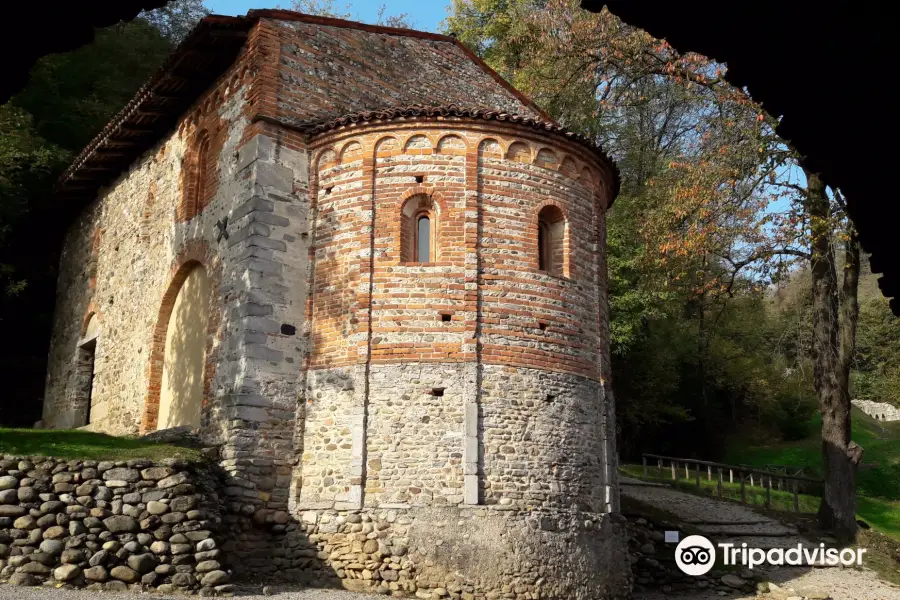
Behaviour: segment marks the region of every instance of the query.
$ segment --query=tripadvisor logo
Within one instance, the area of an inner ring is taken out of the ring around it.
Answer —
[[[675,555],[675,561],[680,570],[686,574],[694,576],[704,575],[711,570],[715,563],[716,550],[711,541],[704,536],[692,535],[683,539],[676,548]]]
[[[801,544],[788,548],[774,548],[766,549],[750,547],[744,542],[739,548],[733,543],[718,544],[724,566],[745,566],[751,569],[757,566],[765,564],[776,566],[816,566],[861,565],[866,548],[826,548],[824,544],[814,546]],[[675,561],[680,570],[686,574],[694,576],[704,575],[712,569],[716,560],[716,548],[710,540],[703,536],[692,535],[683,539],[676,548]]]

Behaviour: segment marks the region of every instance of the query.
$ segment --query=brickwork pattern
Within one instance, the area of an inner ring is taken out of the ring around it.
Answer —
[[[186,118],[185,124],[138,161],[81,214],[71,228],[63,246],[54,329],[49,363],[43,421],[49,427],[81,426],[67,404],[67,391],[76,366],[75,344],[81,335],[82,318],[73,319],[73,315],[98,314],[101,331],[96,350],[91,429],[117,434],[132,434],[153,427],[152,406],[147,410],[148,393],[158,375],[158,358],[159,332],[165,337],[166,320],[165,297],[173,302],[179,286],[173,284],[179,269],[189,258],[199,261],[214,277],[218,270],[215,253],[209,249],[217,246],[215,222],[226,214],[233,186],[224,186],[207,210],[189,220],[182,220],[183,195],[182,174],[192,129],[187,122],[199,120],[202,107]],[[241,114],[244,104],[235,79],[225,78],[221,85],[228,93],[227,101],[218,87],[208,94],[223,101],[219,104],[199,103],[216,113],[215,120],[228,125],[232,148],[243,129]],[[209,396],[214,394],[215,349],[221,338],[220,321],[224,302],[219,298],[212,312],[206,384]],[[234,160],[224,149],[219,156],[219,170],[228,173]]]
[[[611,453],[604,366],[608,361],[604,265],[599,262],[607,190],[601,168],[577,147],[556,143],[515,128],[468,123],[406,123],[356,127],[359,131],[327,134],[314,143],[312,290],[308,312],[311,339],[302,430],[298,442],[304,454],[297,484],[298,506],[413,504],[438,506],[471,503],[581,506],[587,510],[609,510],[614,449]],[[403,247],[409,201],[430,207],[435,218],[434,260],[426,264],[409,262]],[[549,206],[566,220],[558,249],[565,271],[557,276],[538,269],[538,215]]]

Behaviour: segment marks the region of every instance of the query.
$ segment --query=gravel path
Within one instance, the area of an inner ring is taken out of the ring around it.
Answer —
[[[802,592],[803,588],[811,587],[827,592],[833,600],[900,600],[900,588],[878,579],[874,572],[853,569],[821,568],[812,570],[797,568],[784,568],[770,571],[769,580],[777,583],[786,593],[785,597],[797,596],[788,589]],[[636,594],[634,600],[671,600],[679,597],[656,592]],[[689,596],[680,596],[692,600],[724,600],[717,592],[704,593],[699,591],[692,591]],[[756,600],[774,598],[769,594],[760,596],[754,595],[728,596],[726,600]]]
[[[157,594],[113,593],[104,592],[100,593],[78,590],[46,588],[28,588],[16,587],[0,584],[0,600],[91,600],[99,598],[103,600],[134,600],[140,596],[152,600],[184,600],[185,596],[181,596]],[[363,600],[384,596],[378,596],[335,590],[307,589],[290,589],[273,586],[274,595],[270,596],[261,595],[260,587],[239,589],[234,596],[249,600]]]
[[[620,481],[620,488],[623,495],[676,516],[683,521],[692,524],[711,538],[723,542],[733,542],[739,546],[742,542],[761,548],[793,547],[799,544],[817,546],[819,542],[810,542],[801,537],[795,528],[760,514],[747,507],[730,502],[693,495],[660,485],[648,485],[624,476]]]
[[[876,579],[874,572],[846,569],[811,569],[784,568],[770,570],[766,579],[777,583],[786,591],[790,588],[797,590],[811,586],[828,592],[833,600],[900,600],[900,588]],[[91,600],[99,597],[105,600],[134,600],[136,593],[107,593],[97,594],[89,591],[46,588],[22,588],[0,584],[0,600]],[[345,591],[312,589],[275,588],[272,596],[261,595],[259,587],[242,589],[235,595],[246,600],[364,600],[375,596]],[[696,590],[687,595],[675,596],[654,592],[636,594],[633,600],[671,600],[675,598],[689,598],[693,600],[724,600],[716,592],[704,593]],[[173,596],[154,594],[145,596],[152,599],[183,600],[184,596]],[[726,600],[758,600],[760,596],[752,595],[730,596]]]
[[[726,535],[711,535],[718,541],[729,541],[739,544],[745,541],[750,545],[766,548],[796,546],[799,542],[817,547],[818,542],[810,542],[802,538],[793,526],[781,523],[739,504],[702,497],[674,490],[667,486],[648,484],[625,477],[620,477],[620,488],[623,495],[676,516],[706,532],[727,533]],[[878,579],[876,573],[866,569],[863,562],[863,569],[775,567],[757,570],[767,575],[763,579],[774,583],[787,592],[782,598],[801,595],[790,593],[789,588],[801,592],[806,588],[815,588],[825,592],[835,600],[900,600],[900,587]],[[705,593],[698,591],[691,591],[690,600],[721,600],[722,596],[713,591]],[[657,592],[635,594],[635,600],[670,600],[672,596]],[[747,600],[777,597],[773,595],[743,595],[738,597],[729,595],[729,600]],[[753,534],[743,537],[728,535],[743,532]],[[766,537],[760,533],[774,534],[779,537]]]
[[[667,486],[657,485],[643,485],[638,481],[625,477],[620,477],[621,494],[675,515],[684,520],[692,523],[716,521],[723,522],[768,523],[781,531],[784,527],[777,522],[739,504],[698,496],[675,490]]]

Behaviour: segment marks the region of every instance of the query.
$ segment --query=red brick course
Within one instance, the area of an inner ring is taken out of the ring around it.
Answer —
[[[601,357],[608,352],[608,338],[603,335],[605,280],[600,271],[600,239],[608,187],[598,184],[610,176],[596,158],[573,144],[509,127],[479,123],[402,123],[326,135],[312,143],[317,150],[312,164],[311,201],[316,213],[313,289],[308,311],[314,338],[310,366],[315,369],[355,364],[368,357],[371,330],[371,362],[462,362],[476,360],[476,330],[481,362],[554,370],[600,379]],[[403,242],[415,224],[403,215],[409,201],[432,207],[436,216],[433,260],[426,264],[410,263]],[[565,235],[557,249],[564,269],[556,276],[538,269],[538,214],[550,205],[566,219]]]

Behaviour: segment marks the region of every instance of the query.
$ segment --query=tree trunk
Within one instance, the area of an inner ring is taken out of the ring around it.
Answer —
[[[840,340],[841,386],[847,392],[848,403],[851,399],[849,393],[849,378],[855,346],[856,332],[859,313],[858,294],[858,289],[860,270],[860,247],[856,230],[852,223],[848,222],[845,245],[845,259],[841,300]]]
[[[824,184],[817,174],[807,172],[807,194],[805,206],[810,222],[810,243],[813,311],[813,331],[812,344],[814,383],[819,399],[822,422],[822,444],[825,485],[818,516],[820,525],[833,531],[844,542],[855,541],[856,529],[856,470],[861,451],[851,440],[850,405],[839,345],[839,299],[832,241],[833,218]]]
[[[699,282],[702,291],[699,295],[698,347],[698,374],[701,399],[704,407],[708,406],[708,399],[706,389],[706,362],[705,360],[707,347],[706,340],[707,334],[706,330],[705,309],[706,289],[705,280]],[[707,256],[704,255],[702,264],[704,273],[705,274],[707,263]]]

